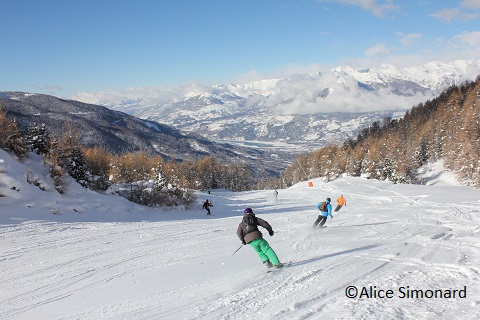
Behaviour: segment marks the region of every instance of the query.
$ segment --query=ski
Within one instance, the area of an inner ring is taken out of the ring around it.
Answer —
[[[277,267],[279,268],[273,267],[268,269],[267,272],[268,273],[275,272],[280,270],[286,267],[287,267],[292,264],[292,261],[289,261],[284,263],[283,262],[282,267]]]

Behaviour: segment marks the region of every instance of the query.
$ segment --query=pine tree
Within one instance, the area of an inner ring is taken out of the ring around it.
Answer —
[[[31,150],[37,154],[44,155],[48,154],[50,142],[50,137],[46,127],[45,122],[40,125],[31,126],[28,130],[27,137],[27,143]]]
[[[86,158],[80,148],[74,146],[70,151],[69,155],[67,156],[66,163],[67,171],[71,177],[75,179],[78,183],[84,187],[88,187],[90,182],[90,174],[88,170]]]
[[[152,169],[153,173],[153,182],[155,189],[161,192],[167,187],[167,183],[164,177],[163,169],[162,164],[159,164],[158,166]]]

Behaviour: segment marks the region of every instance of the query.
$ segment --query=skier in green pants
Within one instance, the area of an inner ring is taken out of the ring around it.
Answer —
[[[262,233],[258,230],[258,226],[261,226],[267,230],[270,236],[274,236],[274,231],[268,222],[255,216],[251,208],[245,208],[243,218],[237,229],[237,234],[244,245],[249,244],[253,247],[258,254],[262,262],[269,268],[273,267],[280,268],[284,265],[279,260],[274,250],[270,246],[268,242],[263,238]]]

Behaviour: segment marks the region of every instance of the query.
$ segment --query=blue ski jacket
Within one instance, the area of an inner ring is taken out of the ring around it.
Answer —
[[[325,216],[323,217],[327,217],[329,216],[333,218],[332,213],[331,215],[332,209],[332,207],[329,201],[327,204],[327,212],[324,212],[320,211],[320,207],[321,205],[324,201],[317,203],[317,207],[319,211],[320,215]]]

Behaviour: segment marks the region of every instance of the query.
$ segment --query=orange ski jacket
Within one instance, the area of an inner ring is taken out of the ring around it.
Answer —
[[[342,206],[345,205],[346,205],[346,199],[342,197],[339,197],[337,200],[338,205]]]

